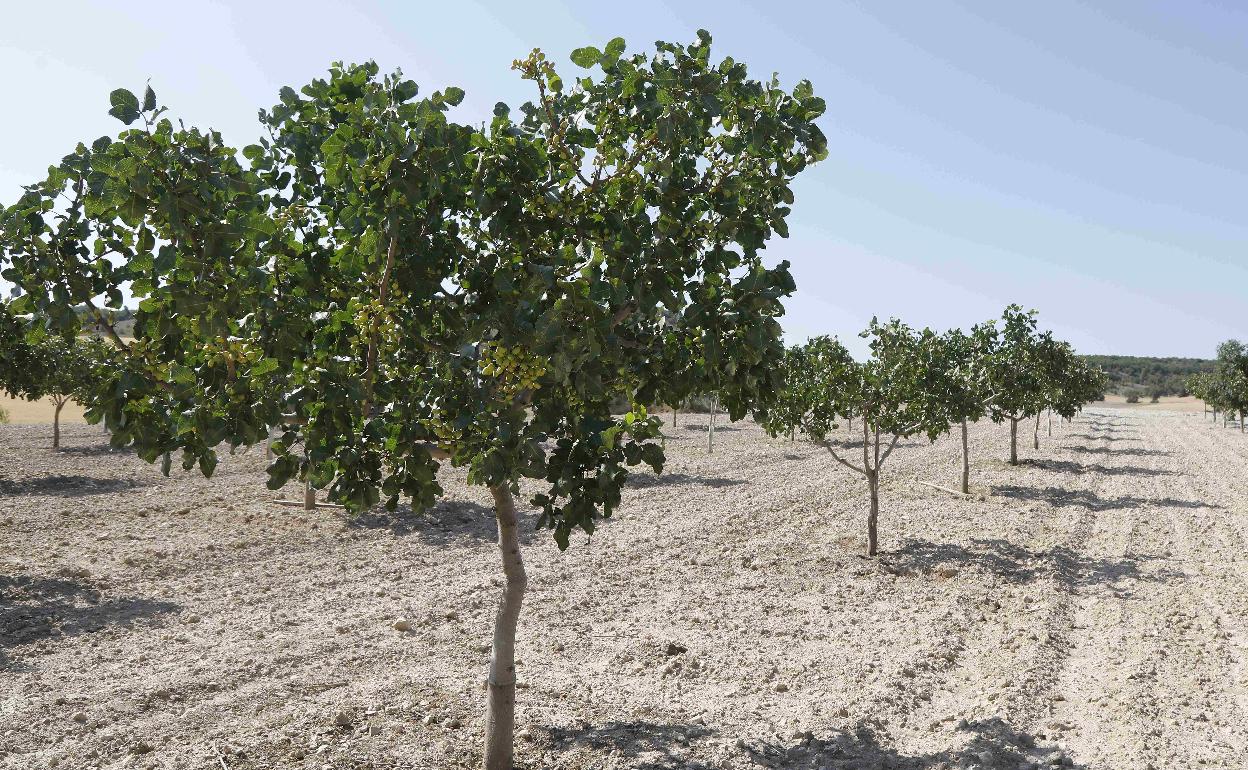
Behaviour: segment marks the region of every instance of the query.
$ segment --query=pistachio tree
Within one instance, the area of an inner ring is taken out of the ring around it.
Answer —
[[[416,83],[374,65],[338,65],[300,89],[283,88],[278,103],[260,115],[264,136],[238,153],[215,132],[183,127],[166,118],[153,93],[113,92],[111,112],[131,128],[76,149],[5,211],[0,233],[8,279],[24,288],[20,310],[40,313],[61,329],[76,327],[70,303],[119,307],[125,285],[139,301],[133,341],[123,340],[92,408],[119,445],[133,445],[144,458],[212,473],[219,447],[258,444],[276,427],[269,486],[304,479],[353,511],[379,504],[429,506],[442,491],[435,476],[441,462],[468,468],[469,483],[487,486],[493,499],[503,575],[487,687],[485,767],[511,768],[515,691],[514,640],[526,584],[515,495],[525,477],[539,488],[530,501],[561,549],[615,511],[632,466],[663,467],[658,421],[642,404],[677,403],[691,391],[716,392],[734,420],[745,416],[778,382],[771,362],[781,355],[780,300],[795,288],[786,263],[764,266],[761,251],[772,234],[786,235],[793,177],[827,152],[815,120],[825,108],[806,81],[786,92],[775,79],[753,81],[740,61],[711,59],[709,34],[688,45],[657,44],[655,53],[626,55],[623,39],[572,53],[578,74],[565,77],[540,50],[513,65],[534,92],[517,114],[500,102],[487,126],[473,129],[448,117],[465,94],[452,86],[420,98]],[[622,395],[633,407],[614,416],[609,404]]]
[[[1003,313],[999,327],[993,324],[989,353],[983,360],[984,371],[991,398],[988,407],[988,414],[994,422],[1000,423],[1008,421],[1010,425],[1010,464],[1018,465],[1017,438],[1019,422],[1039,414],[1045,406],[1048,386],[1042,353],[1047,337],[1037,330],[1036,310],[1024,311],[1018,304],[1010,304]]]
[[[1245,413],[1248,413],[1248,347],[1238,340],[1231,339],[1219,344],[1217,351],[1217,361],[1214,375],[1218,383],[1218,390],[1224,413],[1238,414],[1241,431],[1245,430],[1244,421]]]
[[[835,461],[861,475],[867,483],[869,496],[867,523],[868,554],[874,556],[878,551],[879,486],[881,469],[902,439],[922,434],[933,440],[948,428],[948,414],[943,386],[946,368],[942,339],[928,328],[917,332],[896,319],[884,324],[875,319],[862,335],[870,340],[871,358],[865,362],[856,362],[836,338],[820,337],[811,340],[803,350],[804,367],[785,383],[783,400],[797,402],[801,405],[765,416],[764,426],[772,436],[797,431],[825,449]],[[839,414],[858,414],[862,427],[861,461],[850,454],[849,447],[839,445],[830,438]]]
[[[103,375],[103,368],[111,355],[106,345],[95,336],[82,336],[67,338],[58,334],[37,334],[29,354],[31,382],[22,396],[28,399],[46,398],[53,403],[53,422],[52,449],[60,449],[60,418],[63,409],[72,399],[89,406],[97,382]]]
[[[941,378],[941,391],[944,395],[944,406],[949,423],[961,425],[962,465],[960,488],[964,494],[969,494],[970,469],[969,456],[968,423],[986,416],[992,396],[988,381],[986,361],[991,354],[995,337],[992,323],[975,325],[969,334],[959,329],[950,329],[942,338],[943,353],[939,360],[945,365]]]

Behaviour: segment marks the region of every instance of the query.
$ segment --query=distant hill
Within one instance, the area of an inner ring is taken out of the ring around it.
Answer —
[[[1165,358],[1101,355],[1084,355],[1084,360],[1103,369],[1110,378],[1109,392],[1125,395],[1137,394],[1141,396],[1188,396],[1184,382],[1191,374],[1214,369],[1214,360],[1190,358]]]

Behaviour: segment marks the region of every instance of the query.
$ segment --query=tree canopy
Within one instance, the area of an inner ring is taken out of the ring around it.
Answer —
[[[111,112],[130,128],[77,148],[3,213],[4,276],[24,289],[18,310],[39,313],[58,329],[77,330],[76,304],[120,306],[125,285],[139,301],[134,341],[122,342],[97,407],[119,445],[134,445],[149,461],[181,450],[184,465],[212,473],[216,444],[255,444],[275,425],[285,425],[270,472],[273,487],[305,473],[336,500],[358,508],[406,496],[425,506],[438,494],[435,456],[445,453],[481,484],[509,483],[524,474],[548,482],[537,502],[560,543],[616,506],[628,464],[663,465],[656,423],[640,405],[713,389],[735,419],[774,383],[782,298],[795,288],[786,263],[766,268],[759,253],[773,232],[785,236],[793,176],[827,152],[815,121],[825,107],[804,81],[788,93],[774,80],[757,82],[732,58],[712,63],[708,34],[689,46],[660,44],[655,55],[625,55],[622,40],[572,56],[584,72],[565,80],[539,50],[514,65],[537,92],[518,114],[499,103],[490,126],[477,130],[447,117],[464,95],[453,86],[419,99],[416,84],[374,65],[338,65],[260,114],[266,135],[238,153],[215,131],[179,127],[152,93],[113,92]],[[607,403],[622,393],[637,406],[621,420],[611,416]]]

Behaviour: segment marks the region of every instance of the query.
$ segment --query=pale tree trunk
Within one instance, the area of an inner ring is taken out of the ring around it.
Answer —
[[[519,544],[517,514],[513,497],[507,485],[491,486],[494,500],[498,532],[498,544],[506,581],[496,616],[487,689],[487,697],[484,770],[512,770],[516,682],[515,661],[515,643],[518,621],[527,581]]]
[[[58,398],[55,400],[53,441],[52,448],[59,451],[60,441],[60,427],[59,420],[61,412],[66,401]]]
[[[1017,428],[1019,420],[1014,418],[1010,418],[1010,465],[1018,465],[1017,442]]]
[[[1033,434],[1033,447],[1035,450],[1039,450],[1040,446],[1038,438],[1038,434],[1041,414],[1037,412]]]
[[[961,491],[965,494],[969,494],[969,453],[968,430],[967,420],[963,418],[961,425],[962,449],[962,456],[963,464],[961,482]]]
[[[1052,412],[1051,408],[1048,412],[1048,436],[1051,437],[1052,435]]]
[[[304,459],[308,466],[304,489],[304,510],[312,510],[316,508],[316,493],[314,488],[311,483],[310,475],[311,475],[310,459],[305,447]]]
[[[708,453],[713,453],[713,446],[715,425],[715,421],[717,406],[717,399],[712,399],[711,404],[711,410],[708,425]]]
[[[1245,413],[1244,410],[1240,410],[1239,417],[1240,417],[1240,421],[1241,433],[1245,432],[1244,421],[1244,417]]]
[[[879,501],[878,486],[879,474],[878,469],[867,472],[867,478],[870,489],[870,509],[868,517],[868,556],[877,556],[878,546],[878,536],[877,531],[879,507]]]

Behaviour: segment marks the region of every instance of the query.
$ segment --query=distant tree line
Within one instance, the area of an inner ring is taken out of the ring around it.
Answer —
[[[1206,359],[1169,357],[1165,358],[1103,355],[1084,355],[1084,359],[1090,364],[1100,368],[1109,378],[1108,392],[1135,398],[1147,397],[1151,399],[1169,396],[1186,396],[1191,394],[1186,381],[1194,374],[1212,372],[1216,367],[1216,361]]]

